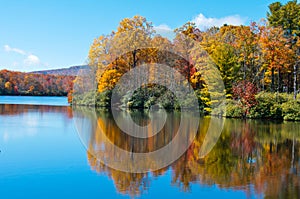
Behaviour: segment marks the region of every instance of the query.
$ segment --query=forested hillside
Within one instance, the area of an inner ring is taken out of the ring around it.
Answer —
[[[73,84],[74,76],[51,75],[37,74],[18,72],[6,70],[0,70],[0,95],[24,95],[47,96],[66,96],[72,88]]]
[[[73,66],[68,68],[56,69],[48,70],[34,71],[30,73],[37,74],[54,75],[71,76],[75,76],[80,72],[83,70],[89,69],[87,65],[81,65],[79,66]]]

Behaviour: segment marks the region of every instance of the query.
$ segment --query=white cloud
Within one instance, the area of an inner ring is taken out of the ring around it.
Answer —
[[[156,33],[160,35],[168,38],[171,39],[175,37],[175,33],[174,33],[172,28],[165,24],[160,24],[162,25],[155,26],[153,27],[156,32]]]
[[[14,52],[22,55],[26,55],[26,52],[23,50],[17,48],[13,48],[8,45],[4,45],[4,50],[7,52]]]
[[[40,60],[39,57],[31,53],[25,51],[21,49],[15,48],[13,48],[8,45],[4,45],[4,50],[9,53],[12,52],[19,53],[17,54],[23,55],[23,64],[27,66],[32,66],[43,65]],[[19,65],[19,63],[15,61],[16,62],[13,62],[12,66],[15,67]]]
[[[227,16],[219,18],[206,17],[201,13],[198,15],[193,19],[190,21],[194,22],[197,27],[201,30],[206,30],[206,29],[214,26],[219,27],[223,26],[224,24],[233,25],[243,25],[246,23],[247,19],[238,15]],[[173,31],[173,29],[169,26],[165,24],[160,24],[162,25],[155,26],[153,27],[156,32],[156,33],[169,38],[174,38],[175,34]]]
[[[169,32],[173,30],[169,27],[169,26],[165,24],[162,24],[160,25],[152,27],[155,29],[153,30],[156,30],[159,35],[158,31],[159,32]]]
[[[30,56],[29,54],[25,60],[24,59],[24,64],[29,65],[29,66],[32,65],[36,65],[40,64],[40,60],[36,55],[30,54]]]
[[[201,13],[192,20],[200,30],[204,30],[206,29],[214,26],[219,27],[223,26],[224,24],[233,25],[241,25],[245,24],[246,20],[246,18],[244,18],[238,15],[227,16],[220,18],[214,18],[206,17]]]

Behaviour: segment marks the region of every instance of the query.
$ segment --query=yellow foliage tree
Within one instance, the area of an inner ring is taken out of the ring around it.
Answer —
[[[102,75],[99,81],[98,88],[98,92],[102,92],[106,90],[110,90],[114,88],[117,82],[118,82],[122,75],[123,74],[116,69],[107,69]]]
[[[12,85],[9,81],[5,83],[5,89],[9,91],[13,90],[12,89]]]

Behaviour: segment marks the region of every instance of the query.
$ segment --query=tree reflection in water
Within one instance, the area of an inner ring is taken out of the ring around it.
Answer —
[[[168,167],[153,172],[143,173],[128,173],[112,169],[101,163],[93,154],[100,152],[109,155],[113,154],[116,159],[120,158],[118,154],[112,153],[103,140],[100,134],[104,133],[112,143],[125,150],[139,152],[147,152],[156,150],[162,147],[171,141],[178,127],[180,119],[179,113],[168,113],[168,117],[167,122],[161,132],[147,139],[141,139],[133,138],[120,130],[115,123],[109,110],[97,110],[97,120],[98,124],[104,131],[100,132],[98,127],[89,122],[92,118],[94,111],[88,108],[81,107],[74,110],[76,117],[84,118],[86,122],[83,125],[87,131],[82,137],[88,144],[88,150],[87,154],[89,163],[92,169],[100,173],[104,173],[113,179],[117,189],[121,193],[133,196],[137,196],[141,194],[149,188],[153,176],[158,176],[165,175],[168,170],[172,170],[172,180],[169,184],[178,186],[183,191],[190,191],[191,185],[196,184],[209,186],[216,185],[221,189],[244,190],[250,197],[253,193],[258,196],[262,195],[268,198],[300,198],[300,176],[298,172],[300,168],[300,162],[299,158],[300,150],[300,127],[299,123],[287,122],[277,122],[250,120],[226,119],[222,134],[211,152],[203,158],[199,157],[200,148],[205,136],[210,120],[209,118],[202,118],[196,138],[185,154],[181,156],[178,160]],[[133,119],[138,125],[147,125],[149,119],[146,112],[135,112],[131,114]],[[156,163],[147,158],[145,164],[154,164]],[[149,133],[153,129],[149,128]]]

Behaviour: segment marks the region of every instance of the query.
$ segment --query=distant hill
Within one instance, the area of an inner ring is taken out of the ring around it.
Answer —
[[[71,91],[73,87],[73,82],[76,76],[64,75],[40,74],[13,71],[5,70],[0,70],[0,95],[13,95],[36,96],[66,96]]]
[[[50,70],[34,71],[29,73],[37,74],[52,75],[60,75],[71,76],[75,76],[77,75],[79,71],[84,70],[88,70],[89,68],[89,66],[87,65],[82,65],[78,66],[73,66],[68,68],[56,69]]]

